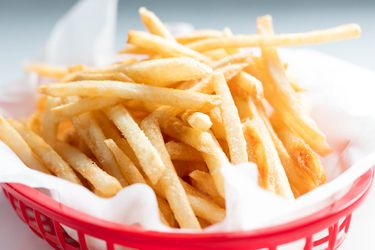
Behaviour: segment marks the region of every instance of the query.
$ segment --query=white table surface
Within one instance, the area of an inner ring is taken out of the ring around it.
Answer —
[[[358,22],[363,28],[363,39],[337,44],[318,46],[314,48],[322,51],[353,62],[369,69],[375,70],[374,58],[375,54],[375,1],[368,0],[358,1],[340,0],[325,1],[321,0],[315,1],[262,1],[258,0],[248,1],[216,1],[212,0],[206,1],[167,1],[120,1],[119,22],[120,23],[118,44],[122,44],[125,39],[125,30],[141,27],[136,12],[137,7],[144,5],[154,10],[167,21],[184,20],[202,28],[210,27],[217,28],[227,25],[237,32],[254,31],[254,17],[268,13],[273,14],[277,30],[286,32],[291,31],[301,31],[332,26],[350,22]],[[58,1],[39,0],[29,1],[23,0],[4,1],[0,0],[0,68],[1,76],[0,86],[9,82],[19,75],[21,65],[24,59],[36,55],[44,43],[52,26],[74,1],[70,0]],[[1,192],[0,197],[0,249],[19,250],[23,249],[34,250],[51,249],[48,245],[37,237],[18,219]],[[340,250],[362,250],[375,249],[375,191],[373,190],[366,201],[354,214],[348,237]]]

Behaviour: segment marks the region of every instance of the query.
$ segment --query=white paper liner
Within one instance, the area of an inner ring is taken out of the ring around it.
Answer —
[[[213,231],[252,230],[292,220],[315,211],[335,199],[359,177],[375,164],[375,99],[372,95],[375,89],[375,75],[371,72],[351,64],[314,51],[306,50],[282,50],[282,58],[289,63],[288,71],[296,77],[301,85],[308,90],[305,94],[311,105],[311,111],[320,128],[327,133],[329,142],[336,151],[323,160],[328,176],[329,182],[294,201],[288,201],[258,187],[256,166],[250,163],[222,168],[225,179],[227,216],[225,220],[204,230],[206,232]],[[0,142],[0,182],[15,182],[50,190],[53,198],[68,206],[100,218],[124,224],[138,224],[147,229],[166,231],[187,231],[166,228],[160,221],[154,192],[147,186],[142,184],[132,185],[122,190],[114,198],[104,199],[91,193],[87,189],[55,177],[36,172],[26,167],[4,144]],[[114,35],[116,21],[117,1],[87,0],[80,2],[57,23],[47,43],[45,61],[52,64],[65,65],[81,63],[92,65],[100,65],[112,60]],[[35,106],[37,79],[34,75],[30,75],[0,91],[0,111],[13,117],[21,117],[31,112]]]

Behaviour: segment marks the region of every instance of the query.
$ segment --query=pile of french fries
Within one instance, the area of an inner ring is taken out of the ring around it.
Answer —
[[[127,55],[125,60],[103,67],[92,67],[77,65],[65,68],[41,64],[28,65],[27,69],[56,82],[37,88],[41,95],[35,112],[25,120],[18,120],[0,118],[0,137],[19,157],[28,167],[86,187],[101,197],[112,197],[124,187],[136,183],[143,183],[155,190],[162,222],[170,227],[179,228],[200,229],[221,221],[225,216],[225,200],[224,179],[220,170],[222,166],[250,162],[256,163],[259,171],[259,186],[288,199],[293,199],[325,183],[325,172],[319,158],[331,152],[325,137],[300,101],[302,89],[286,72],[287,64],[280,60],[276,46],[314,44],[358,37],[360,33],[359,25],[351,24],[325,30],[293,34],[274,34],[271,16],[257,17],[257,35],[234,35],[228,30],[197,30],[185,35],[174,36],[154,13],[142,7],[139,11],[141,19],[148,31],[129,31],[128,43],[120,53]],[[260,56],[255,55],[251,47],[260,48]]]

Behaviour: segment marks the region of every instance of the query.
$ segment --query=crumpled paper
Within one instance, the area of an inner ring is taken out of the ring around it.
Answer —
[[[334,152],[322,160],[327,171],[328,183],[293,201],[286,200],[257,186],[257,166],[251,163],[223,167],[222,171],[225,178],[225,183],[227,216],[225,220],[204,230],[204,231],[251,230],[286,222],[305,215],[319,209],[341,196],[355,180],[375,164],[375,99],[372,95],[375,89],[375,74],[351,64],[314,51],[296,49],[281,51],[282,58],[289,63],[288,72],[294,76],[307,91],[304,95],[308,99],[312,114],[321,129],[327,134],[330,145],[334,148]],[[46,175],[27,168],[7,146],[0,142],[0,182],[17,182],[37,188],[47,188],[54,199],[68,206],[102,219],[127,224],[138,224],[146,229],[166,231],[187,231],[167,228],[160,222],[155,195],[148,186],[141,184],[132,185],[120,191],[115,197],[107,199],[98,197],[82,187],[52,176]],[[46,46],[44,61],[59,65],[83,63],[91,65],[101,65],[111,60],[113,53],[114,34],[116,22],[117,0],[85,0],[80,2],[57,23]],[[31,112],[35,104],[36,94],[35,88],[41,81],[34,75],[29,75],[0,91],[0,110],[3,114],[15,117],[21,117]]]

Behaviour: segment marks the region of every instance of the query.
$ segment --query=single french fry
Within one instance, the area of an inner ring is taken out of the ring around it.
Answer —
[[[220,139],[224,139],[226,138],[226,134],[223,122],[221,110],[219,107],[216,107],[212,109],[209,114],[212,122],[213,123],[211,129],[214,134],[216,138]]]
[[[50,172],[37,157],[32,151],[30,147],[24,139],[11,124],[9,124],[0,114],[0,138],[21,160],[24,164],[32,169],[40,171],[46,173],[50,173]]]
[[[189,33],[176,36],[175,35],[175,40],[180,43],[183,44],[187,44],[196,41],[209,38],[218,37],[222,36],[223,34],[223,32],[216,30],[195,30]]]
[[[51,110],[52,109],[60,103],[60,98],[48,97],[47,99],[47,103],[46,110],[44,113],[42,120],[42,128],[41,130],[43,139],[51,145],[55,142],[57,134],[57,127],[59,119]]]
[[[247,63],[247,62],[252,60],[253,54],[253,52],[249,51],[244,52],[242,51],[239,52],[234,54],[230,54],[216,61],[211,65],[214,69],[218,68],[232,64],[237,63]]]
[[[164,224],[171,227],[176,228],[178,227],[178,224],[174,217],[173,212],[170,207],[167,201],[157,195],[156,196],[158,204],[159,212],[161,220]]]
[[[88,80],[109,80],[116,81],[129,82],[133,82],[133,79],[132,79],[125,74],[121,72],[117,72],[113,71],[115,72],[102,72],[104,73],[96,72],[73,72],[64,76],[64,78],[60,81],[65,82],[79,81]]]
[[[126,47],[122,48],[118,53],[123,54],[142,55],[145,55],[152,56],[156,55],[156,52],[153,51],[148,49],[141,48],[135,45],[131,44],[127,44]]]
[[[143,23],[148,30],[153,34],[163,37],[170,40],[174,40],[174,38],[172,35],[164,25],[160,19],[152,12],[148,10],[144,7],[140,7],[142,8],[139,8],[139,14]]]
[[[225,210],[219,206],[208,197],[203,194],[187,183],[181,179],[180,180],[184,188],[187,193],[189,200],[192,205],[195,214],[199,217],[206,220],[210,223],[214,224],[219,222],[223,220],[225,217]]]
[[[142,175],[134,164],[129,158],[118,146],[112,139],[107,139],[106,138],[105,143],[112,153],[118,164],[123,175],[129,183],[146,183]]]
[[[360,37],[361,29],[357,24],[347,24],[328,29],[299,33],[271,35],[267,37],[260,35],[238,35],[205,39],[188,44],[188,48],[201,52],[222,48],[226,49],[233,48],[253,47],[264,46],[290,46],[301,45],[318,44],[356,38]]]
[[[156,184],[163,175],[165,170],[165,166],[157,151],[150,141],[134,120],[126,109],[122,105],[117,105],[117,106],[107,109],[106,114],[116,125],[126,139],[136,155],[143,170],[152,183]]]
[[[231,88],[231,90],[233,86],[237,91],[236,95],[237,94],[245,96],[250,96],[255,99],[259,101],[260,101],[264,98],[263,87],[261,82],[256,78],[245,72],[241,72],[233,78],[229,83]]]
[[[173,141],[168,141],[165,146],[172,160],[193,161],[203,161],[202,155],[196,150],[193,148],[185,144]]]
[[[228,56],[228,54],[227,50],[223,49],[216,49],[214,50],[206,51],[202,53],[204,55],[208,57],[213,60],[219,60],[227,56]],[[210,65],[214,64],[211,60],[210,62]]]
[[[223,117],[223,122],[226,134],[226,139],[228,143],[230,151],[231,163],[236,164],[246,162],[248,158],[247,153],[246,141],[243,134],[241,122],[238,113],[237,109],[234,102],[228,86],[222,74],[214,75],[215,88],[215,92],[221,96],[223,102],[221,106],[221,109]]]
[[[129,31],[128,36],[128,43],[131,44],[136,45],[141,48],[153,51],[163,56],[168,57],[183,56],[190,57],[202,62],[207,62],[210,60],[201,54],[187,47],[177,43],[175,41],[171,41],[156,35],[149,34],[145,32],[139,31]]]
[[[117,192],[121,190],[121,186],[118,180],[108,174],[96,165],[96,163],[89,158],[83,153],[74,147],[62,142],[58,142],[55,144],[55,148],[62,157],[65,160],[79,173],[92,184],[97,194],[101,196],[108,197],[114,196]]]
[[[324,169],[318,157],[308,144],[307,144],[300,138],[291,132],[281,120],[275,115],[271,117],[271,122],[277,134],[285,146],[287,150],[292,158],[296,163],[298,167],[304,170],[310,177],[314,182],[316,186],[323,184],[326,180],[325,173]]]
[[[99,96],[108,97],[115,97],[127,99],[132,99],[153,102],[166,105],[188,109],[206,109],[218,105],[221,101],[219,96],[213,95],[209,95],[183,90],[164,88],[138,84],[113,81],[78,81],[80,82],[75,82],[59,84],[60,83],[40,86],[38,90],[42,93],[53,96],[72,96],[95,97]]]
[[[208,66],[193,59],[188,57],[178,57],[176,58],[166,58],[144,61],[124,67],[122,70],[125,74],[130,76],[135,82],[140,82],[152,85],[161,86],[168,86],[176,82],[197,80],[202,78],[206,76],[212,72],[212,69]]]
[[[194,112],[186,118],[187,121],[190,126],[194,128],[202,131],[206,131],[210,129],[212,126],[212,121],[211,121],[209,116],[203,113],[199,112]]]
[[[53,108],[51,110],[55,116],[62,117],[66,117],[66,118],[82,114],[88,112],[112,106],[124,100],[118,98],[106,97],[108,98],[102,97],[87,97],[89,98],[84,98],[76,102],[64,104]]]
[[[118,165],[112,154],[104,142],[106,138],[102,130],[98,124],[96,120],[91,113],[86,113],[81,115],[73,117],[72,120],[74,126],[76,130],[79,135],[84,141],[99,162],[101,167],[109,174],[116,178],[120,183],[123,187],[129,185],[125,179],[122,175]]]
[[[39,157],[44,163],[48,169],[50,171],[57,176],[64,179],[77,184],[81,184],[81,182],[73,170],[56,152],[53,148],[49,145],[39,136],[30,130],[20,123],[12,120],[10,122],[13,128],[15,128],[17,131],[23,138],[30,147]]]
[[[208,173],[203,171],[197,170],[195,170],[189,174],[193,187],[194,187],[198,190],[210,196],[219,206],[224,207],[225,207],[225,201],[220,195],[217,190],[214,182],[211,175]]]
[[[157,150],[160,155],[162,160],[166,167],[164,172],[160,179],[159,184],[172,210],[177,221],[182,228],[201,229],[198,221],[194,214],[192,207],[190,205],[184,189],[181,184],[179,179],[174,169],[173,164],[170,158],[167,150],[165,146],[163,137],[160,130],[157,120],[151,115],[142,121],[141,126],[147,136]]]
[[[41,127],[42,113],[38,111],[37,111],[30,115],[30,116],[27,120],[27,124],[26,122],[27,127],[37,134],[41,135]]]
[[[262,46],[262,50],[263,66],[265,70],[263,78],[263,84],[266,98],[290,129],[300,137],[314,149],[319,154],[324,155],[332,151],[326,140],[326,136],[320,131],[315,122],[307,113],[301,105],[287,78],[283,65],[275,48]],[[267,36],[272,34],[272,21],[268,15],[257,19],[258,31]]]
[[[45,77],[56,79],[60,79],[62,78],[69,72],[67,68],[58,66],[53,66],[46,64],[36,63],[32,63],[34,64],[27,64],[25,68],[27,72],[33,72],[40,76]]]

